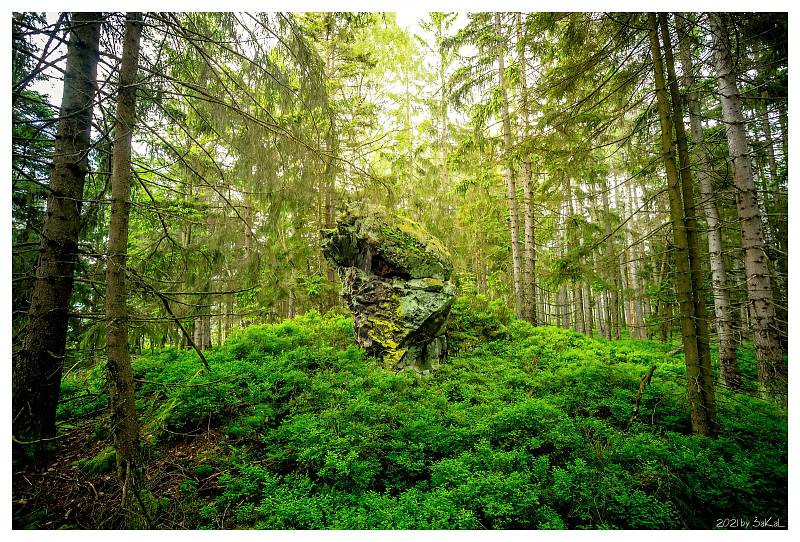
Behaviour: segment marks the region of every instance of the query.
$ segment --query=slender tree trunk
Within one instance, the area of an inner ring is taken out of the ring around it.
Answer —
[[[690,406],[692,430],[694,434],[709,435],[715,433],[715,411],[713,388],[709,390],[705,385],[700,365],[700,357],[695,319],[695,305],[692,293],[692,276],[688,242],[684,218],[685,211],[682,198],[680,177],[675,160],[675,149],[669,99],[667,93],[658,35],[658,24],[655,13],[650,13],[649,17],[651,50],[661,133],[662,152],[667,176],[676,264],[676,289],[681,312],[681,328],[688,383],[688,397]]]
[[[586,333],[586,328],[582,287],[580,280],[572,282],[575,320],[575,329],[581,333]],[[566,184],[565,188],[567,197],[568,207],[568,214],[567,222],[571,221],[576,212],[570,178],[568,174],[565,180]],[[568,228],[568,243],[573,247],[578,244],[577,233],[575,228]]]
[[[573,283],[573,307],[572,311],[575,316],[575,329],[581,333],[586,333],[586,329],[583,306],[582,285],[578,282]]]
[[[505,174],[509,213],[512,253],[512,273],[515,314],[519,317],[523,317],[524,307],[522,284],[522,266],[519,239],[518,207],[516,196],[516,188],[512,169],[511,156],[512,148],[510,118],[506,86],[505,71],[504,48],[500,48],[497,55],[498,65],[498,84],[502,93],[502,123],[503,127]],[[501,13],[495,13],[495,31],[497,36],[501,36]]]
[[[622,325],[628,327],[629,338],[634,338],[633,324],[634,320],[632,312],[632,308],[630,286],[628,278],[628,226],[622,227],[623,237],[623,247],[619,256],[619,273],[624,311],[622,315],[624,320]],[[622,214],[623,220],[625,217],[625,206],[621,203],[622,199],[619,192],[615,188],[615,201],[616,207]]]
[[[535,276],[535,252],[534,223],[532,195],[531,163],[529,159],[524,159],[522,170],[524,221],[524,271],[523,290],[524,296],[525,318],[535,325],[537,320],[536,315]]]
[[[19,441],[26,442],[53,437],[56,432],[55,422],[65,351],[70,303],[81,222],[80,216],[85,179],[89,165],[90,134],[95,95],[100,31],[102,17],[100,13],[74,13],[71,18],[60,120],[56,137],[47,204],[47,212],[42,233],[36,274],[22,347],[13,367],[13,413],[12,432]],[[39,457],[46,447],[38,442],[31,451]]]
[[[584,325],[586,334],[591,337],[593,336],[593,311],[594,303],[591,296],[591,291],[587,282],[583,282],[583,297]]]
[[[202,351],[207,350],[211,348],[211,320],[209,314],[202,314],[194,318],[194,326],[193,339],[197,348]],[[206,306],[201,310],[205,311],[209,310]]]
[[[599,335],[607,339],[610,338],[605,320],[604,301],[604,292],[601,290],[595,298],[595,302],[594,306],[595,310],[595,317],[597,321]]]
[[[527,153],[523,153],[521,182],[523,190],[524,226],[524,287],[526,314],[526,318],[536,326],[537,320],[536,291],[535,289],[536,272],[535,225],[534,218],[532,174],[531,156]],[[516,14],[519,81],[521,100],[521,117],[523,128],[523,141],[527,142],[530,137],[530,123],[527,80],[527,70],[521,18],[521,13]]]
[[[694,70],[688,34],[685,28],[685,23],[681,17],[675,17],[678,34],[684,85],[687,89],[686,98],[695,157],[695,163],[699,164],[697,171],[708,229],[708,242],[716,322],[719,345],[720,377],[727,386],[735,388],[740,386],[740,372],[736,356],[737,345],[733,331],[731,311],[727,282],[727,274],[723,257],[722,230],[713,183],[709,170],[710,166],[706,151],[700,115],[700,105],[694,90],[695,86]]]
[[[679,174],[680,178],[691,273],[692,293],[695,315],[694,319],[698,345],[700,376],[706,402],[706,409],[714,409],[715,393],[710,354],[710,341],[705,303],[705,283],[702,270],[702,260],[700,254],[697,221],[698,210],[695,204],[694,183],[688,148],[688,140],[685,129],[682,99],[676,74],[668,23],[667,14],[662,12],[659,16],[665,56],[664,57],[667,73],[672,104],[672,116],[680,166]]]
[[[234,305],[234,298],[232,294],[227,297],[225,308],[226,313],[224,319],[224,340],[227,340],[231,333],[233,323]]]
[[[223,318],[222,314],[224,309],[221,301],[215,308],[219,315],[216,320],[217,327],[216,325],[217,344],[221,345],[224,341],[223,334]]]
[[[667,299],[665,299],[664,284],[667,278],[667,269],[669,258],[669,252],[665,249],[659,273],[658,283],[659,293],[656,309],[660,322],[660,334],[661,342],[665,343],[668,341],[669,331],[671,328],[671,306]]]
[[[733,169],[737,211],[740,223],[750,314],[752,321],[759,382],[763,390],[774,396],[786,397],[787,387],[787,370],[777,331],[773,294],[764,243],[761,218],[755,191],[741,105],[741,97],[738,90],[724,14],[710,13],[709,17],[714,35],[714,47],[719,95]]]
[[[558,303],[560,318],[560,323],[562,328],[567,329],[570,327],[569,309],[569,304],[568,293],[566,287],[560,286],[558,293]]]
[[[779,119],[781,130],[781,146],[785,170],[788,171],[788,118],[786,102],[785,100],[778,100],[777,102],[779,115]]]
[[[775,144],[769,113],[769,94],[764,90],[761,94],[763,107],[759,108],[763,130],[765,136],[770,176],[770,185],[764,192],[767,223],[771,231],[774,249],[769,253],[774,264],[774,294],[777,302],[776,307],[776,319],[780,332],[781,348],[786,350],[788,335],[788,301],[787,297],[788,263],[788,207],[786,199],[781,193],[785,189],[784,184],[778,173]]]
[[[777,163],[772,132],[769,116],[769,95],[766,91],[762,91],[761,96],[764,106],[759,108],[760,119],[763,129],[766,141],[766,149],[769,167],[770,179],[775,188],[779,185],[777,169]]]
[[[617,271],[616,258],[614,258],[615,249],[612,235],[611,222],[611,218],[609,209],[608,192],[613,188],[609,185],[602,190],[602,201],[605,219],[604,222],[605,232],[607,239],[607,249],[611,262],[610,273],[613,282],[610,293],[610,306],[611,319],[613,327],[613,335],[615,339],[620,340],[619,303],[619,293],[620,289],[619,274]]]
[[[146,508],[142,507],[143,472],[139,438],[139,428],[135,404],[133,378],[128,347],[128,317],[126,283],[127,251],[131,188],[131,154],[132,132],[136,119],[136,82],[141,34],[143,25],[141,13],[128,13],[126,19],[117,104],[117,115],[114,135],[115,141],[112,159],[112,197],[108,244],[106,305],[109,402],[111,411],[111,425],[117,461],[117,475],[122,488],[122,509],[125,514],[125,526],[129,528],[150,526]]]
[[[626,188],[628,207],[630,209],[631,217],[627,226],[627,237],[631,242],[629,267],[630,275],[630,295],[634,320],[632,327],[634,336],[639,339],[646,338],[642,305],[642,297],[639,285],[638,252],[633,240],[634,239],[633,226],[633,218],[638,207],[634,192],[631,187],[631,183],[628,183]]]

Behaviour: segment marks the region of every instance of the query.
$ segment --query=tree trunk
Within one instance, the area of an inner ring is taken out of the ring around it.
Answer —
[[[733,164],[733,169],[737,211],[740,225],[750,313],[753,329],[759,382],[763,391],[774,396],[785,397],[787,389],[787,368],[784,361],[777,330],[772,288],[764,245],[761,218],[755,191],[741,105],[741,99],[736,83],[736,78],[724,13],[709,13],[712,28],[718,85],[723,118],[726,128],[730,158]]]
[[[136,81],[142,25],[141,13],[128,13],[125,24],[125,32],[120,70],[116,123],[114,135],[115,141],[112,162],[112,196],[108,246],[106,306],[109,402],[111,411],[111,426],[116,452],[117,476],[122,487],[122,509],[125,515],[125,526],[129,528],[150,526],[146,511],[142,505],[141,493],[144,483],[139,437],[139,428],[135,404],[133,378],[128,347],[128,317],[126,283],[126,274],[131,185],[131,150],[132,132],[136,119]]]
[[[581,333],[586,333],[586,327],[582,287],[581,281],[573,281],[573,296],[575,320],[575,329]],[[567,222],[571,221],[576,212],[571,185],[571,179],[568,174],[566,177],[566,191],[568,206],[568,215]],[[576,228],[568,228],[568,244],[573,247],[579,243],[576,233]]]
[[[524,287],[526,318],[536,326],[537,320],[536,289],[535,291],[536,271],[535,229],[533,202],[532,167],[530,155],[524,151],[522,159],[522,173],[521,180],[523,191],[524,223]],[[528,108],[527,68],[526,63],[521,18],[521,14],[516,13],[519,80],[521,99],[521,118],[523,126],[523,140],[527,141],[530,136],[530,120]]]
[[[699,358],[700,378],[706,400],[706,408],[712,408],[715,400],[714,385],[710,355],[710,341],[705,304],[705,284],[702,271],[702,262],[699,247],[697,220],[697,209],[694,196],[694,183],[688,148],[688,140],[685,130],[682,99],[676,75],[667,15],[663,12],[659,16],[665,55],[664,59],[666,66],[672,103],[672,115],[680,166],[679,177],[680,177],[690,266],[695,327],[697,336]]]
[[[665,249],[663,256],[658,279],[658,285],[659,293],[656,308],[657,315],[659,320],[660,336],[661,342],[667,343],[671,326],[671,305],[665,297],[664,289],[664,285],[667,275],[667,268],[669,260],[669,252]]]
[[[196,317],[194,321],[194,335],[193,339],[197,348],[202,351],[210,349],[212,345],[211,338],[211,319],[209,314],[203,314]],[[205,311],[209,310],[208,306],[201,309]]]
[[[616,258],[614,258],[614,246],[612,234],[610,213],[609,209],[608,192],[613,187],[609,186],[602,189],[602,201],[605,219],[604,223],[609,259],[612,283],[610,294],[610,306],[611,320],[613,327],[613,335],[618,341],[620,338],[619,307],[619,292],[620,288],[619,275],[617,272]]]
[[[232,329],[233,324],[234,312],[234,303],[235,299],[233,295],[229,294],[226,301],[226,311],[224,325],[224,336],[225,340],[230,337]]]
[[[572,284],[572,300],[573,312],[575,315],[575,330],[585,334],[586,332],[586,321],[583,310],[583,289],[580,282],[576,282]]]
[[[781,130],[781,147],[785,171],[788,171],[788,118],[786,100],[778,100],[777,105],[778,105],[779,119]]]
[[[786,189],[784,180],[778,174],[775,144],[769,113],[769,94],[765,90],[761,94],[763,108],[759,108],[764,135],[770,174],[770,184],[764,192],[767,223],[772,234],[773,248],[770,255],[774,265],[774,294],[777,302],[776,307],[776,319],[780,332],[781,348],[786,350],[788,337],[788,295],[788,203],[782,192]]]
[[[638,260],[640,258],[635,246],[633,228],[633,220],[638,204],[635,197],[635,193],[632,189],[630,182],[626,185],[628,209],[629,208],[631,215],[627,225],[627,239],[630,239],[630,260],[629,264],[630,278],[630,296],[634,321],[632,327],[634,336],[638,339],[642,339],[646,338],[642,305],[642,297],[639,285]]]
[[[685,28],[685,23],[681,17],[675,17],[678,34],[684,85],[687,89],[686,98],[693,144],[695,149],[695,163],[699,164],[697,171],[708,229],[708,242],[716,322],[719,346],[720,377],[728,387],[739,388],[741,379],[736,354],[737,345],[733,331],[730,301],[728,293],[727,274],[723,257],[722,230],[716,202],[716,197],[710,172],[710,164],[706,151],[700,113],[700,105],[694,90],[695,86],[694,70],[688,34]]]
[[[701,370],[697,331],[695,325],[695,306],[692,293],[692,274],[684,215],[680,178],[675,159],[675,149],[669,99],[667,93],[658,35],[658,24],[655,13],[649,13],[649,33],[661,133],[661,143],[664,162],[667,177],[676,264],[676,288],[681,314],[682,339],[686,365],[688,396],[690,408],[692,430],[694,434],[711,435],[715,432],[715,408],[713,390],[706,387]]]
[[[222,314],[224,309],[222,302],[221,302],[216,305],[215,309],[218,315],[216,322],[217,326],[216,325],[217,344],[221,345],[224,341],[223,332],[223,318]]]
[[[628,277],[628,226],[622,227],[623,237],[623,247],[619,256],[619,273],[624,313],[622,314],[624,322],[621,324],[628,327],[629,338],[634,338],[633,322],[634,320],[632,312],[631,295]],[[616,208],[621,212],[621,216],[625,219],[625,207],[619,192],[615,187],[615,200]]]
[[[509,107],[506,87],[505,72],[504,49],[500,48],[497,55],[498,65],[498,82],[502,95],[502,119],[504,143],[504,150],[505,174],[509,214],[512,252],[512,273],[515,314],[519,317],[523,317],[524,307],[522,287],[522,270],[519,240],[518,207],[516,197],[516,190],[511,161],[512,146]],[[500,13],[495,13],[495,30],[497,37],[501,35],[501,24]]]
[[[598,332],[603,338],[609,339],[608,330],[605,319],[604,300],[604,294],[606,293],[601,290],[595,298],[594,311],[598,326]]]
[[[570,327],[569,309],[569,304],[568,293],[566,287],[560,286],[558,293],[558,305],[560,317],[560,324],[562,328],[567,329]]]
[[[764,90],[761,94],[763,103],[759,110],[760,119],[763,128],[766,141],[766,148],[769,166],[770,178],[773,186],[777,187],[779,183],[778,181],[777,164],[771,125],[769,117],[769,94]]]
[[[584,325],[586,334],[591,337],[593,336],[593,310],[594,304],[591,295],[591,290],[587,282],[583,282],[583,297]]]
[[[55,436],[55,422],[66,343],[69,310],[81,223],[80,215],[85,179],[89,165],[90,134],[95,95],[100,31],[102,17],[100,13],[74,13],[72,17],[59,125],[56,137],[45,219],[39,251],[39,257],[22,348],[13,366],[13,435],[22,441],[34,441]],[[31,451],[39,457],[45,446],[38,442]]]

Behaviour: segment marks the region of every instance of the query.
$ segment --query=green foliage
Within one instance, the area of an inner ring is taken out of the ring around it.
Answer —
[[[714,439],[690,435],[682,359],[668,353],[670,346],[646,341],[604,341],[554,327],[537,327],[513,319],[483,299],[461,299],[454,320],[462,334],[462,351],[428,377],[388,371],[352,345],[352,324],[345,316],[311,313],[277,325],[251,326],[207,354],[212,371],[207,375],[193,353],[169,348],[135,360],[142,420],[158,442],[176,437],[157,428],[186,432],[219,428],[222,441],[215,455],[195,458],[179,489],[182,501],[163,513],[180,508],[192,528],[333,529],[416,529],[713,528],[718,517],[786,516],[787,420],[769,402],[729,391],[718,396],[721,435]],[[628,423],[641,377],[652,364],[658,365],[634,423]],[[216,491],[203,490],[206,479],[216,479]]]
[[[62,379],[59,403],[57,409],[57,417],[59,421],[65,422],[86,416],[91,413],[104,409],[108,403],[108,397],[105,387],[105,369],[104,365],[99,365],[86,372],[71,372]]]
[[[500,300],[489,301],[485,296],[463,296],[456,299],[451,309],[447,330],[449,347],[455,352],[476,347],[484,342],[505,338],[507,333],[507,327],[512,317],[512,311]]]
[[[93,457],[75,461],[73,465],[81,469],[86,475],[93,475],[106,473],[114,470],[116,463],[116,450],[112,447],[108,447],[103,450]]]

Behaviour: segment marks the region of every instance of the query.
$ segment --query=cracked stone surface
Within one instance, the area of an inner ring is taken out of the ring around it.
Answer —
[[[339,217],[335,228],[322,231],[322,251],[329,263],[336,268],[342,283],[342,295],[354,317],[355,341],[372,355],[383,359],[387,367],[396,370],[408,368],[424,373],[437,368],[447,357],[447,343],[444,331],[448,315],[454,299],[455,289],[449,280],[452,269],[451,256],[444,246],[417,223],[373,206],[351,206]]]

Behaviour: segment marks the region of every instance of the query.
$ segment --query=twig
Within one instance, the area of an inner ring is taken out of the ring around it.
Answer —
[[[629,428],[632,423],[636,418],[640,407],[640,403],[645,389],[650,382],[653,374],[656,369],[656,365],[652,365],[648,371],[641,379],[640,385],[635,401],[634,408],[632,414],[627,423],[625,431],[627,432]]]
[[[207,371],[212,372],[208,362],[200,349],[196,345],[193,339],[173,312],[166,297],[160,292],[141,279],[136,272],[129,268],[129,272],[136,277],[145,289],[150,291],[158,297],[162,302],[167,312],[180,329],[190,345],[198,355]]]

